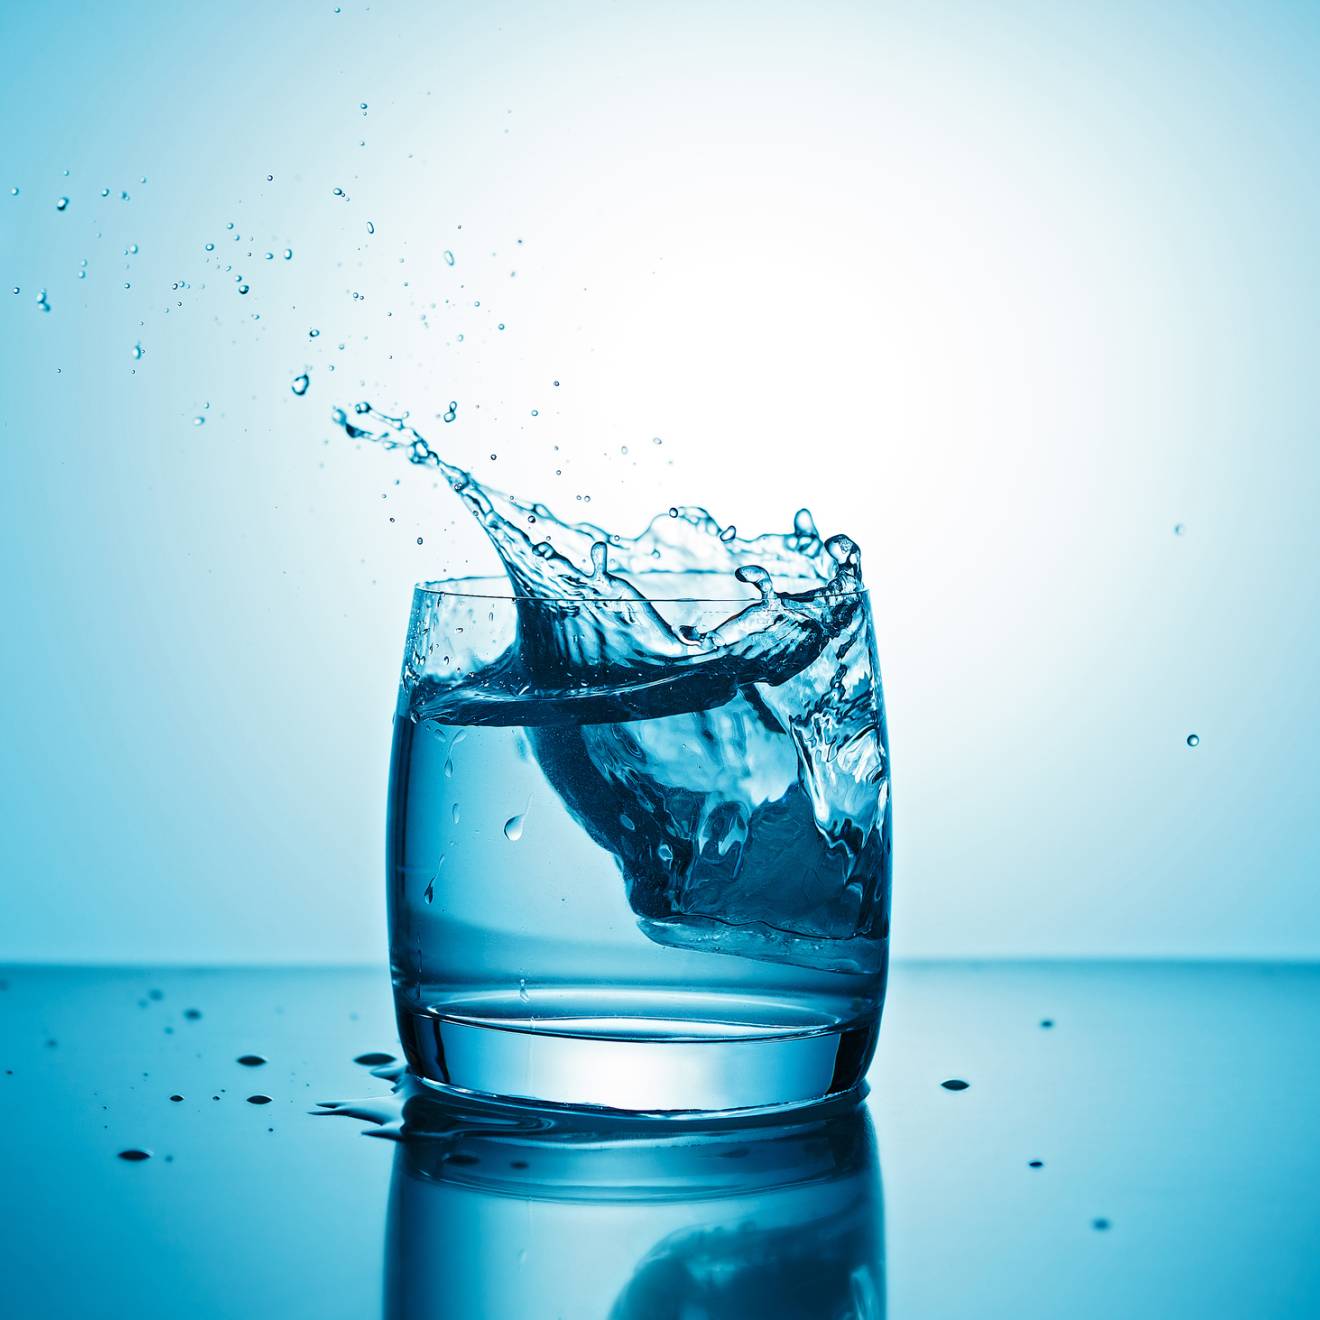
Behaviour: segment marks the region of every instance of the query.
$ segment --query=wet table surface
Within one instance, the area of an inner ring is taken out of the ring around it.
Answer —
[[[485,1317],[635,1320],[684,1316],[1048,1317],[1293,1316],[1320,1314],[1320,967],[1276,964],[899,963],[863,1115],[834,1119],[807,1142],[710,1146],[703,1157],[652,1140],[644,1149],[576,1148],[571,1163],[508,1158],[505,1183],[482,1183],[476,1156],[414,1157],[420,1145],[364,1139],[369,1123],[309,1114],[318,1101],[388,1095],[390,1084],[353,1060],[369,1052],[397,1053],[385,977],[364,969],[160,971],[18,967],[0,970],[0,1281],[0,1314],[17,1317]]]

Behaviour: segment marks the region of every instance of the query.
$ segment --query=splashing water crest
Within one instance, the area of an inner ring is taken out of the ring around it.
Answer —
[[[438,584],[431,604],[414,607],[399,718],[440,727],[524,726],[540,770],[577,823],[614,857],[641,928],[653,941],[838,970],[867,971],[884,959],[890,861],[887,751],[858,547],[845,535],[822,538],[806,509],[796,515],[791,533],[744,538],[699,507],[675,507],[658,516],[634,539],[586,522],[564,523],[549,510],[486,486],[442,458],[408,421],[361,404],[331,414],[347,437],[404,453],[411,463],[438,472],[478,521],[502,563],[517,613],[517,637],[499,656],[470,670],[427,670],[439,609],[465,591],[463,584]],[[522,835],[522,816],[512,816],[504,832],[514,842]]]

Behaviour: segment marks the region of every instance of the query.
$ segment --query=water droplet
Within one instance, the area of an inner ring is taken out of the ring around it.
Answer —
[[[951,1078],[942,1082],[940,1085],[947,1090],[956,1092],[968,1089],[970,1084],[964,1080],[955,1078]]]
[[[125,1161],[132,1162],[140,1162],[151,1158],[152,1152],[149,1150],[132,1148],[118,1151],[118,1158]]]
[[[428,884],[423,895],[425,902],[429,905],[433,903],[434,893],[434,878]]]
[[[300,396],[305,395],[310,385],[310,381],[309,374],[304,372],[294,378],[291,387],[293,394]]]
[[[451,820],[454,825],[458,825],[460,822],[460,809],[459,804],[456,802],[451,805]]]
[[[1199,735],[1192,733],[1187,736],[1186,741],[1187,746],[1193,748],[1197,747],[1199,745],[1200,741]]]
[[[369,235],[374,235],[375,231],[375,227],[373,222],[369,221],[367,223],[367,231]]]
[[[193,423],[196,428],[204,425],[206,420],[204,416],[198,415],[193,418]]]
[[[364,111],[368,109],[368,103],[362,102],[359,106],[360,110]]]
[[[263,258],[269,261],[274,259],[274,253],[270,251],[266,251]]]
[[[497,454],[493,452],[489,455],[490,462],[497,461]]]
[[[455,419],[458,405],[456,401],[450,401],[448,409],[443,416],[443,421],[447,423],[452,423]]]
[[[1107,1231],[1111,1226],[1111,1222],[1105,1218],[1097,1218],[1092,1220],[1092,1228],[1098,1231]]]
[[[267,1061],[263,1056],[252,1054],[246,1054],[238,1057],[237,1062],[246,1067],[257,1067],[265,1065]]]
[[[287,261],[293,259],[293,250],[290,248],[286,248],[283,253],[283,259]]]
[[[140,360],[144,355],[145,351],[140,342],[134,344],[132,351],[132,356],[134,360]]]
[[[333,190],[333,195],[341,197],[345,196],[343,189],[340,187],[335,187]]]
[[[511,841],[520,841],[523,832],[525,812],[508,818],[503,827],[505,837]]]
[[[1039,1025],[1043,1029],[1052,1029],[1055,1024],[1053,1019],[1047,1018],[1041,1020]]]
[[[455,263],[455,258],[453,252],[450,250],[444,250],[443,257],[447,265],[452,267]]]
[[[1039,1160],[1028,1161],[1028,1167],[1035,1169],[1043,1168],[1043,1161]]]
[[[238,286],[238,293],[241,295],[246,295],[250,290],[250,286],[246,283],[240,283]]]
[[[668,515],[672,518],[677,518],[679,515],[679,510],[675,507],[671,506],[668,511]]]
[[[15,197],[20,195],[20,190],[17,186],[13,186],[10,190],[10,195]]]
[[[313,339],[319,337],[320,333],[319,329],[315,328],[310,328],[308,334],[309,332],[309,338]]]
[[[271,1103],[272,1099],[270,1096],[258,1093],[247,1097],[247,1103],[255,1105],[263,1105]]]
[[[67,196],[62,196],[57,199],[56,206],[57,211],[62,211],[66,210],[69,204],[69,200]]]
[[[672,848],[667,844],[661,844],[657,849],[657,855],[661,860],[667,864],[672,862],[674,854]]]
[[[1185,524],[1180,522],[1173,525],[1173,530],[1174,535],[1181,536],[1185,533]]]
[[[423,537],[419,536],[416,539],[416,544],[420,546],[424,543]]]
[[[355,1057],[353,1061],[357,1064],[368,1067],[376,1067],[385,1065],[395,1061],[395,1056],[381,1052],[367,1052]]]
[[[110,188],[102,188],[100,192],[101,197],[108,198],[110,194]]]
[[[501,332],[505,330],[505,324],[502,322],[497,324],[497,330]]]
[[[182,1102],[185,1098],[179,1094],[174,1094],[169,1097],[171,1102],[178,1103]]]
[[[202,1018],[202,1012],[195,1008],[184,1009],[183,1015],[187,1020],[194,1021],[198,1020]]]
[[[46,313],[50,313],[51,307],[48,298],[47,291],[43,289],[40,292],[36,301],[40,310]]]
[[[525,1004],[530,1002],[530,997],[528,993],[525,978],[520,978],[519,983],[519,1001]]]
[[[531,409],[531,416],[535,417],[539,415],[539,409]]]
[[[662,446],[663,442],[662,438],[658,437],[653,437],[653,444],[657,446]]]
[[[212,241],[205,244],[205,250],[209,252],[215,250],[215,245]]]

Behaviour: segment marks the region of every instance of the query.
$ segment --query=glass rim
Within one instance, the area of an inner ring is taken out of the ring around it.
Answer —
[[[488,575],[471,575],[460,577],[423,581],[414,583],[414,595],[449,596],[465,599],[499,601],[529,601],[548,606],[565,606],[589,603],[624,605],[639,603],[634,598],[617,596],[595,595],[564,597],[543,597],[513,591],[475,590],[472,586],[496,583],[508,580]],[[753,603],[759,598],[749,583],[749,593],[744,595],[698,595],[687,593],[676,595],[646,595],[645,602],[651,604],[676,603],[722,605],[745,605]],[[852,590],[825,591],[825,583],[815,590],[807,586],[813,600],[860,598],[869,595],[869,589],[864,585]],[[727,580],[729,574],[712,570],[668,574],[663,569],[637,575],[654,578],[666,576],[693,578],[707,575]],[[805,594],[790,590],[784,594]]]

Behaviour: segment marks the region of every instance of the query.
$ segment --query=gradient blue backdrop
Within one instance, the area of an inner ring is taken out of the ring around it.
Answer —
[[[899,954],[1320,955],[1317,732],[1320,271],[1320,8],[1302,4],[606,4],[240,3],[191,7],[128,2],[109,8],[56,4],[0,7],[7,76],[0,90],[0,392],[3,410],[3,959],[179,961],[383,959],[382,824],[389,721],[412,580],[488,561],[442,491],[388,456],[330,438],[329,407],[362,399],[403,410],[485,478],[628,530],[672,502],[703,502],[746,529],[784,527],[799,502],[861,542],[876,602],[895,764],[895,934]]]

